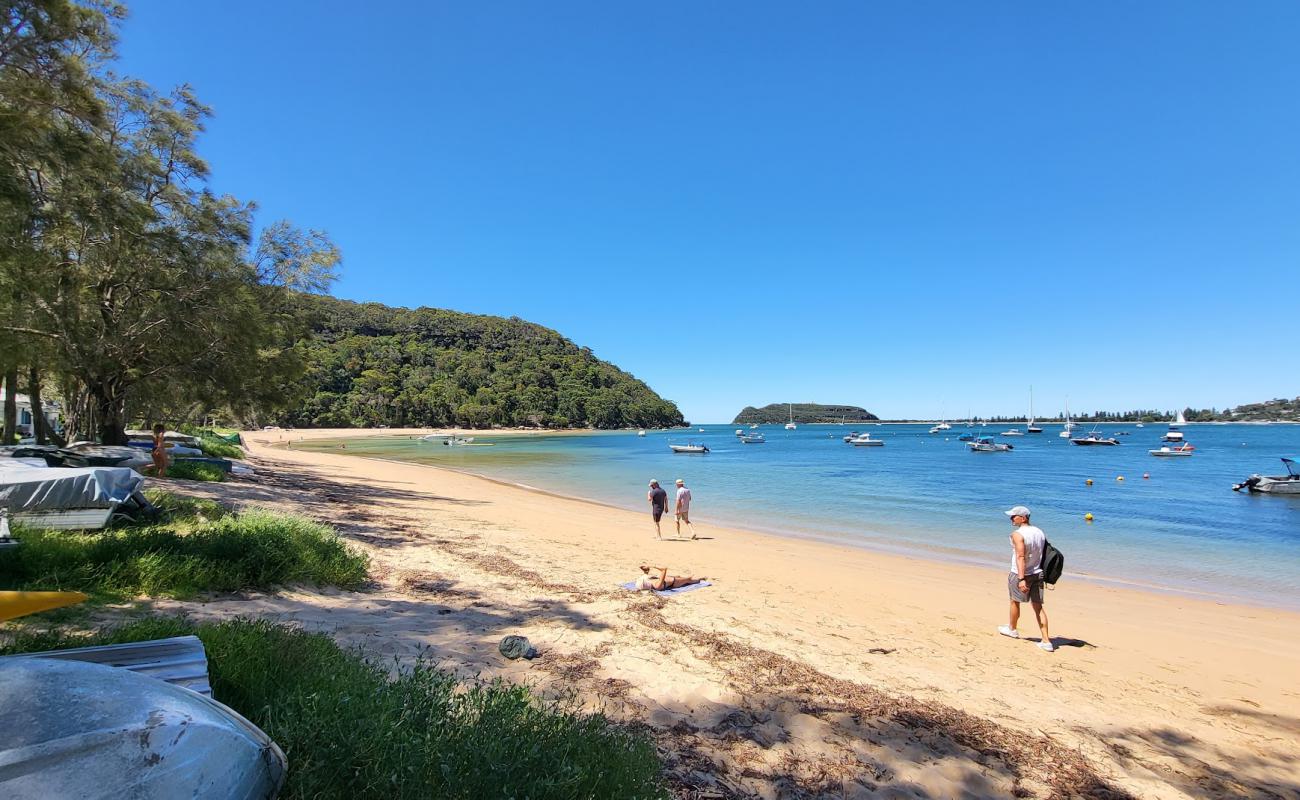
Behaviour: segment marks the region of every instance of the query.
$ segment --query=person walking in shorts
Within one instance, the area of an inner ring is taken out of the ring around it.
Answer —
[[[675,508],[677,537],[681,537],[681,526],[684,521],[691,533],[691,540],[698,539],[689,518],[689,510],[692,497],[690,489],[685,486],[683,479],[678,478],[676,482],[676,504]]]
[[[1017,628],[1020,615],[1020,604],[1027,601],[1032,605],[1041,633],[1041,639],[1037,646],[1050,653],[1055,649],[1050,637],[1047,615],[1043,605],[1044,584],[1042,566],[1042,560],[1046,538],[1042,530],[1030,524],[1030,510],[1023,506],[1016,506],[1004,512],[1010,519],[1013,527],[1010,537],[1012,547],[1011,568],[1007,580],[1010,601],[1009,624],[999,627],[1000,634],[1013,638],[1021,638]]]
[[[651,479],[649,483],[649,490],[647,494],[647,499],[650,505],[652,517],[655,525],[657,538],[662,539],[660,524],[661,517],[666,510],[667,500],[667,493],[660,485],[656,479]]]

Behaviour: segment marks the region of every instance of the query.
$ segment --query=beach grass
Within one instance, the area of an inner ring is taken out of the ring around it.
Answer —
[[[166,476],[170,479],[202,481],[207,482],[225,482],[227,475],[224,470],[214,464],[198,463],[184,461],[175,461],[168,466]]]
[[[180,618],[147,618],[88,638],[49,632],[19,632],[0,639],[0,654],[196,634],[205,644],[215,696],[257,724],[282,747],[290,765],[282,798],[499,798],[668,798],[660,779],[661,767],[649,738],[611,723],[599,714],[580,713],[572,702],[542,700],[523,687],[502,683],[467,682],[423,662],[393,673],[389,666],[342,649],[328,637],[262,621],[238,620],[195,626]]]
[[[0,589],[82,591],[101,601],[141,596],[191,597],[201,593],[263,590],[298,583],[358,588],[366,581],[369,558],[347,546],[332,528],[305,518],[257,510],[232,515],[209,501],[184,500],[164,495],[154,495],[164,513],[164,522],[88,533],[20,528],[16,534],[23,546],[0,553]]]

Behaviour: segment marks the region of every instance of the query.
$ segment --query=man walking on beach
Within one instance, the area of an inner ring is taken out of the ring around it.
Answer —
[[[662,488],[656,479],[651,479],[649,483],[649,489],[647,498],[651,508],[652,517],[655,525],[657,538],[662,539],[660,524],[660,520],[666,509],[667,499],[667,492]]]
[[[1012,547],[1011,570],[1007,580],[1010,599],[1009,625],[1000,626],[998,630],[1002,635],[1014,638],[1021,638],[1017,628],[1020,615],[1020,604],[1027,601],[1031,603],[1041,632],[1041,640],[1037,646],[1051,653],[1055,648],[1050,639],[1047,615],[1043,606],[1043,589],[1042,560],[1046,538],[1042,530],[1030,524],[1030,510],[1023,506],[1016,506],[1004,512],[1010,519],[1013,527],[1010,537]]]
[[[679,478],[676,482],[676,523],[677,537],[681,537],[681,524],[685,521],[690,531],[692,540],[698,539],[689,518],[689,508],[692,497],[690,489],[685,486],[683,480]]]

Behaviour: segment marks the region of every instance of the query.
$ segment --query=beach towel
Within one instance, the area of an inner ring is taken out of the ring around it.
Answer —
[[[653,594],[661,596],[669,596],[692,591],[701,588],[707,587],[713,585],[708,580],[703,582],[689,585],[683,587],[660,591],[656,591],[652,590]],[[636,581],[621,584],[622,588],[629,590],[636,591]]]

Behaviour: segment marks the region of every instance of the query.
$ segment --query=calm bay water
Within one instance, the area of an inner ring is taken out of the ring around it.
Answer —
[[[361,438],[295,443],[295,448],[333,450],[346,442],[348,454],[435,464],[645,512],[647,480],[657,478],[671,491],[671,481],[683,477],[694,493],[693,516],[700,521],[1006,568],[1008,559],[1006,508],[1021,503],[1033,509],[1034,521],[1067,556],[1067,573],[1181,592],[1206,593],[1273,606],[1300,608],[1300,498],[1233,493],[1230,487],[1252,473],[1285,474],[1279,455],[1300,455],[1300,425],[1191,425],[1183,430],[1198,450],[1192,458],[1161,459],[1147,453],[1160,445],[1165,426],[1108,425],[1098,431],[1121,435],[1119,447],[1078,447],[1059,437],[1060,426],[1046,425],[1043,434],[1003,439],[1016,447],[1010,453],[973,453],[956,437],[968,429],[960,425],[943,434],[928,434],[926,425],[887,425],[858,427],[887,442],[884,447],[853,447],[841,441],[851,426],[762,427],[768,443],[745,445],[736,440],[733,425],[712,425],[700,431],[617,432],[532,437],[476,436],[475,441],[493,446],[450,447],[405,437]],[[707,443],[708,455],[673,455],[667,443]],[[648,513],[642,535],[653,535]]]

